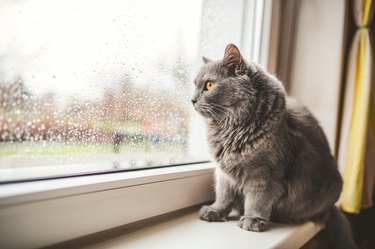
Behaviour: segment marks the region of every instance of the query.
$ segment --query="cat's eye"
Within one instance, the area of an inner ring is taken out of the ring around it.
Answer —
[[[210,81],[208,81],[207,83],[206,81],[205,90],[209,90],[208,91],[212,89],[215,85],[217,83]]]

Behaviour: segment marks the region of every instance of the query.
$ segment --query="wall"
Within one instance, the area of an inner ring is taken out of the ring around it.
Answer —
[[[337,116],[341,79],[341,67],[345,13],[345,0],[332,0],[328,1],[324,0],[301,0],[299,12],[297,18],[297,24],[295,38],[295,47],[293,53],[290,80],[290,95],[294,97],[301,103],[307,106],[313,113],[319,121],[325,132],[329,141],[332,152],[334,150],[336,135]]]

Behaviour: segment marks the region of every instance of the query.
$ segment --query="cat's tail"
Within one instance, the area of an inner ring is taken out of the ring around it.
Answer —
[[[331,240],[333,247],[339,249],[356,249],[358,248],[355,243],[353,238],[352,233],[349,222],[341,211],[334,206],[330,210],[328,219],[326,223],[326,227],[325,228]]]

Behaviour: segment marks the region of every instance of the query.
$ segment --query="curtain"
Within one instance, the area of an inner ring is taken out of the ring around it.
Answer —
[[[374,46],[372,42],[370,25],[375,4],[373,0],[353,0],[353,7],[354,20],[356,24],[356,31],[351,46],[348,58],[346,76],[340,139],[338,159],[340,170],[343,176],[344,185],[339,204],[342,210],[350,213],[354,213],[358,214],[362,208],[366,208],[372,206],[372,199],[374,187],[375,175],[375,118],[374,55]]]

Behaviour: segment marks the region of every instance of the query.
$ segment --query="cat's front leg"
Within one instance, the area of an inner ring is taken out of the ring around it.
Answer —
[[[271,186],[257,186],[244,191],[244,196],[245,200],[244,205],[244,215],[240,218],[239,225],[242,229],[259,232],[266,230],[268,225],[271,213],[272,208],[277,199],[279,199],[280,193],[277,189],[268,188]]]
[[[215,221],[225,221],[226,218],[231,211],[232,207],[235,197],[235,192],[229,181],[225,175],[220,170],[216,170],[216,200],[212,205],[208,206],[203,206],[200,210],[200,219],[205,220],[210,222]]]
[[[244,215],[240,218],[239,225],[242,229],[252,231],[256,231],[258,232],[266,230],[271,212],[272,207],[272,203],[269,201],[264,199],[261,194],[254,193],[250,191],[246,193],[245,192]]]

